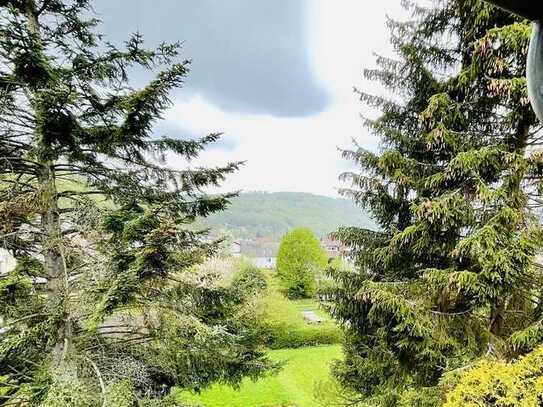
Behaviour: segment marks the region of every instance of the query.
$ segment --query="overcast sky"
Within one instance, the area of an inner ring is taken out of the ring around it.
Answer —
[[[245,166],[224,184],[224,190],[297,191],[335,196],[340,183],[337,176],[351,165],[341,159],[338,147],[349,147],[353,138],[366,147],[375,148],[376,140],[362,127],[359,114],[373,114],[357,101],[353,86],[380,92],[376,86],[363,82],[362,68],[375,66],[373,53],[391,54],[386,25],[386,15],[401,17],[400,0],[381,0],[377,2],[356,0],[97,0],[95,8],[108,40],[118,44],[131,32],[140,31],[151,45],[163,41],[184,41],[183,57],[192,59],[192,69],[184,89],[174,95],[174,106],[166,115],[166,120],[157,129],[157,134],[184,137],[193,137],[213,132],[224,132],[223,140],[205,152],[193,165],[219,165],[231,161],[246,161]],[[186,165],[172,158],[172,166]]]

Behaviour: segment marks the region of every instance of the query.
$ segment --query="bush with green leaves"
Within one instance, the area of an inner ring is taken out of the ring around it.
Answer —
[[[317,290],[317,294],[322,304],[326,304],[331,297],[330,294],[337,287],[337,283],[332,276],[338,273],[355,273],[355,266],[346,260],[340,257],[335,257],[329,262],[328,266],[323,272],[316,275]]]
[[[257,294],[263,291],[267,288],[267,281],[264,272],[258,267],[251,265],[244,265],[234,276],[231,286],[235,293],[241,298]]]
[[[316,292],[316,282],[315,275],[323,271],[327,263],[327,256],[320,244],[319,240],[311,230],[306,228],[299,228],[293,230],[285,235],[282,240],[279,248],[277,260],[277,271],[280,278],[289,297],[296,298],[308,298],[314,296]]]
[[[466,371],[444,378],[443,387],[449,390],[446,395],[446,401],[442,407],[540,407],[543,403],[543,348],[539,347],[520,359],[510,362],[488,358],[480,361]]]

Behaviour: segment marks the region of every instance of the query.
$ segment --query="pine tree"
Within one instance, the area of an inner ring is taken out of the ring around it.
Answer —
[[[173,386],[198,389],[216,380],[237,383],[244,375],[257,376],[269,367],[248,318],[238,318],[243,307],[236,294],[214,283],[212,276],[201,276],[191,268],[216,251],[216,243],[204,243],[203,235],[190,226],[196,218],[223,209],[231,195],[207,195],[204,188],[217,185],[240,165],[236,162],[217,168],[190,167],[190,161],[220,136],[214,133],[197,140],[153,136],[153,127],[170,105],[169,93],[182,85],[189,70],[189,61],[179,61],[180,44],[161,44],[156,50],[146,49],[140,34],[132,35],[123,49],[103,42],[95,30],[98,21],[90,18],[90,0],[1,0],[0,5],[0,235],[2,243],[17,258],[17,269],[0,278],[0,384],[3,403],[25,405],[103,405],[126,394],[126,405],[133,405],[139,400],[164,398]],[[128,77],[134,67],[159,72],[149,84],[139,89],[132,88]],[[166,162],[174,155],[187,163],[187,170],[172,169]]]
[[[361,401],[370,405],[437,405],[441,401],[437,384],[446,372],[461,371],[475,359],[487,355],[506,357],[531,348],[541,340],[539,327],[541,280],[532,260],[541,246],[541,228],[531,209],[539,175],[539,153],[532,151],[538,142],[536,118],[529,106],[525,78],[525,63],[531,26],[479,0],[446,0],[424,7],[412,2],[403,2],[413,18],[407,22],[388,22],[398,59],[378,57],[377,68],[365,72],[366,78],[379,82],[391,92],[391,98],[360,93],[361,101],[382,111],[378,120],[366,120],[366,126],[381,139],[381,149],[377,154],[359,147],[344,152],[344,157],[355,162],[362,170],[342,175],[352,186],[341,191],[372,212],[380,227],[377,231],[343,228],[336,235],[351,248],[357,267],[356,273],[330,270],[337,284],[331,293],[335,299],[330,311],[346,325],[345,361],[336,365],[335,374],[343,385],[359,394]]]

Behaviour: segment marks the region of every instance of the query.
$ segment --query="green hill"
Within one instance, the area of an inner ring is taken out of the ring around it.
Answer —
[[[230,231],[235,237],[269,236],[278,238],[292,228],[302,226],[311,228],[316,233],[321,236],[336,230],[339,226],[353,226],[374,227],[374,224],[366,213],[349,200],[296,192],[279,192],[275,193],[257,192],[250,192],[233,199],[230,207],[225,211],[214,214],[205,220],[206,225],[214,229]]]

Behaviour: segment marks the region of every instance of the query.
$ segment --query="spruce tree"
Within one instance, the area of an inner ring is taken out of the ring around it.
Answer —
[[[155,49],[147,49],[139,33],[129,38],[122,49],[102,41],[91,15],[90,0],[1,0],[0,9],[0,242],[17,258],[17,269],[0,278],[0,404],[61,406],[128,405],[163,399],[173,386],[198,389],[216,380],[238,383],[244,375],[257,376],[269,367],[248,317],[240,317],[243,307],[237,294],[214,283],[213,276],[201,276],[191,268],[215,252],[217,244],[206,243],[202,232],[195,232],[191,224],[197,218],[225,208],[231,195],[207,195],[204,188],[217,185],[240,165],[237,162],[213,169],[189,166],[191,160],[220,136],[214,133],[197,140],[153,136],[153,127],[170,105],[169,93],[182,85],[189,70],[189,61],[180,60],[180,44],[162,44]],[[128,79],[133,68],[152,70],[156,77],[142,88],[134,89]],[[187,169],[172,169],[166,161],[176,156],[187,165]]]
[[[371,212],[379,225],[378,231],[344,227],[336,234],[352,251],[357,267],[357,272],[330,271],[336,282],[331,310],[346,328],[345,360],[335,365],[335,373],[342,384],[359,395],[360,402],[370,405],[438,405],[442,397],[437,385],[445,373],[461,371],[481,356],[509,357],[531,348],[542,339],[539,332],[541,280],[532,262],[541,245],[541,228],[531,209],[539,175],[539,154],[532,149],[538,142],[538,124],[528,102],[525,75],[530,25],[478,0],[433,1],[430,6],[403,2],[412,18],[405,22],[388,21],[397,58],[377,57],[377,68],[365,71],[366,78],[381,83],[393,96],[387,97],[359,93],[362,101],[381,110],[380,118],[365,121],[368,128],[381,139],[381,150],[376,153],[357,147],[342,154],[360,167],[360,171],[342,175],[353,187],[341,190]]]

